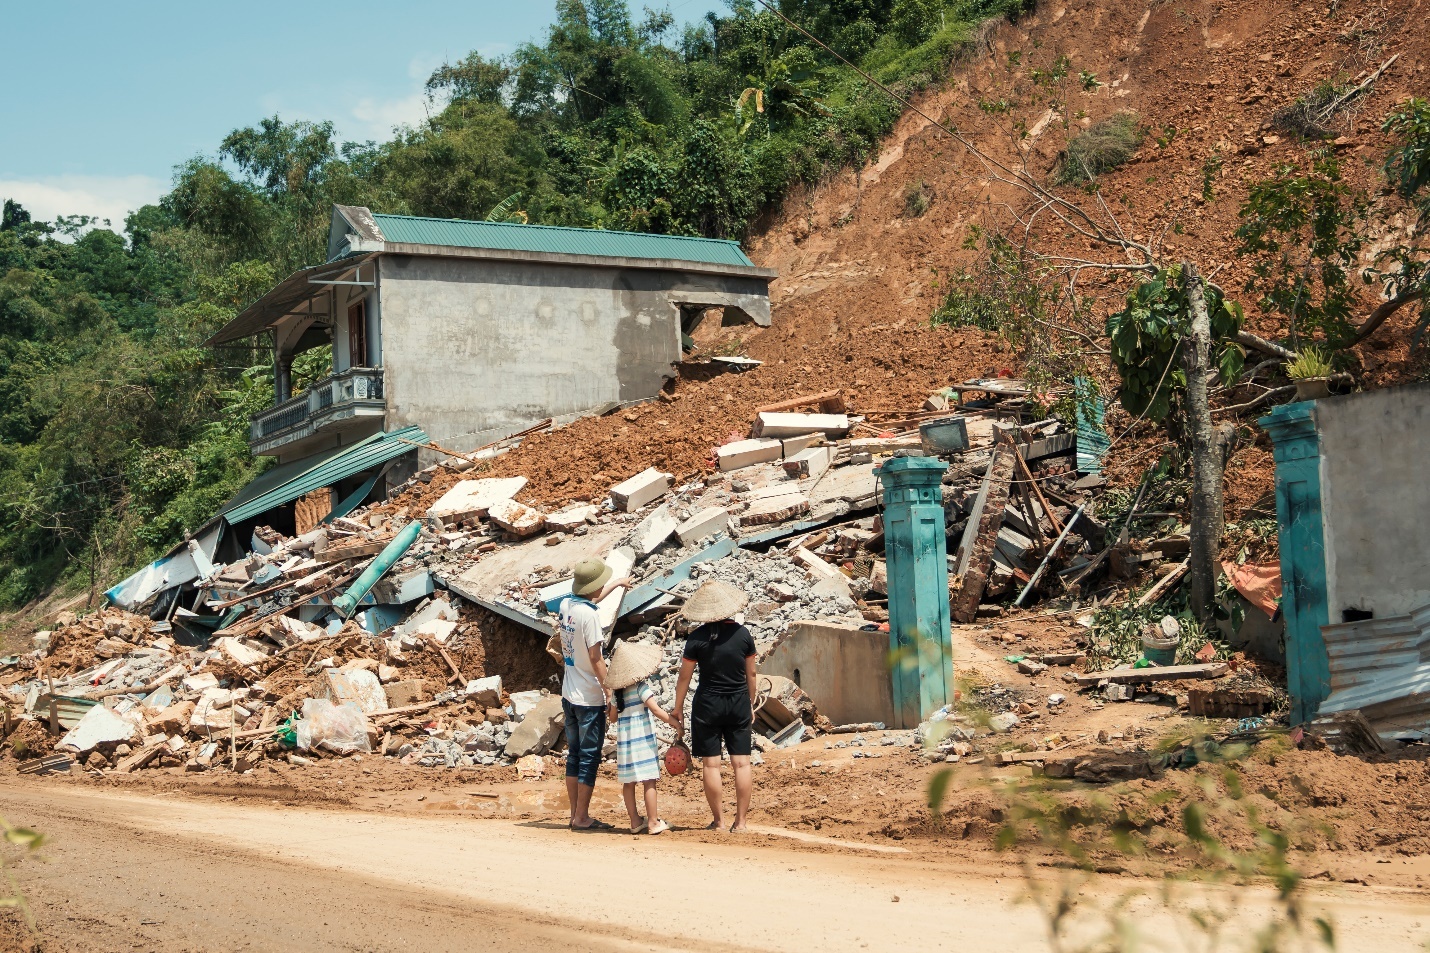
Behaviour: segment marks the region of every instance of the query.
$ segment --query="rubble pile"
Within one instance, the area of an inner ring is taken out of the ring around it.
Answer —
[[[941,457],[951,601],[959,622],[1003,611],[999,603],[1078,591],[1097,571],[1132,572],[1176,554],[1177,540],[1159,540],[1154,561],[1147,546],[1114,536],[1092,515],[1097,494],[1096,455],[1057,419],[1038,419],[1032,391],[1016,380],[997,378],[954,385],[914,412],[849,414],[837,390],[758,408],[748,430],[712,448],[708,470],[681,479],[652,466],[614,482],[605,496],[541,508],[520,501],[526,478],[482,476],[486,464],[522,437],[473,454],[452,454],[418,472],[380,501],[353,509],[292,537],[258,524],[241,557],[212,565],[195,556],[196,579],[171,583],[156,564],[110,591],[119,608],[61,621],[1,683],[20,716],[68,732],[55,747],[103,770],[128,771],[150,766],[241,767],[266,757],[312,758],[367,750],[431,768],[507,764],[561,745],[560,722],[558,666],[541,655],[576,562],[599,556],[627,583],[600,602],[601,620],[611,638],[657,639],[666,651],[658,688],[669,705],[682,642],[676,611],[704,580],[717,577],[746,591],[745,617],[763,656],[795,621],[818,620],[887,631],[889,615],[879,470],[897,455]],[[778,690],[791,704],[773,706],[761,729],[771,739],[835,730],[792,683]],[[488,633],[506,625],[496,657]]]

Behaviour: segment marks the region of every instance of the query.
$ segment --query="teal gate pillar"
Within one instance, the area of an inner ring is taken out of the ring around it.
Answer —
[[[1328,656],[1320,628],[1328,623],[1327,578],[1321,499],[1319,439],[1314,420],[1314,404],[1308,401],[1282,405],[1258,421],[1273,439],[1276,471],[1276,496],[1283,595],[1281,604],[1285,625],[1288,691],[1292,701],[1291,723],[1298,724],[1313,718],[1331,689]]]
[[[907,457],[893,459],[882,466],[885,541],[891,656],[892,689],[896,728],[913,728],[928,715],[953,701],[954,688],[951,652],[947,552],[941,482],[947,466],[935,458]]]

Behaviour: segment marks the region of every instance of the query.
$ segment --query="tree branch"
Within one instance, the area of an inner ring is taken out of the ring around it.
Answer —
[[[1351,347],[1360,344],[1382,326],[1385,321],[1405,305],[1424,298],[1430,289],[1422,286],[1415,290],[1399,294],[1378,306],[1357,330],[1355,336],[1344,347]]]

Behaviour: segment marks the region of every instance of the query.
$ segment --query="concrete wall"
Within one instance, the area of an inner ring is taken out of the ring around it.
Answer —
[[[890,646],[888,633],[829,623],[801,622],[792,624],[786,634],[759,665],[760,673],[786,677],[797,683],[815,703],[820,713],[836,725],[877,721],[892,726],[894,718],[891,677],[886,664]]]
[[[1339,623],[1346,608],[1373,612],[1375,619],[1404,614],[1430,602],[1430,474],[1430,386],[1417,384],[1316,401],[1314,416],[1320,442],[1320,470],[1330,623]]]
[[[409,424],[420,424],[437,443],[458,450],[469,449],[525,428],[547,417],[578,414],[656,395],[680,357],[678,300],[688,292],[764,291],[763,281],[661,271],[525,262],[387,255],[380,260],[381,335],[388,431]]]

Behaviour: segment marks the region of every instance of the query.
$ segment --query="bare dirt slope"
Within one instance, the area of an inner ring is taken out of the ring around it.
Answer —
[[[1334,148],[1349,183],[1376,192],[1387,142],[1378,125],[1393,104],[1430,86],[1430,37],[1422,27],[1430,16],[1430,0],[1351,0],[1330,5],[1274,0],[1232,4],[1207,2],[1114,4],[1099,0],[1049,0],[1015,24],[1004,24],[938,87],[915,97],[921,110],[968,136],[982,151],[1049,177],[1070,134],[1117,111],[1132,110],[1150,134],[1130,163],[1102,177],[1102,196],[1130,234],[1153,241],[1168,262],[1189,254],[1248,307],[1250,325],[1272,336],[1282,331],[1240,291],[1249,273],[1232,239],[1247,186],[1286,162],[1306,162],[1308,148],[1268,126],[1273,114],[1324,80],[1345,81],[1399,53],[1399,58],[1347,119]],[[733,433],[746,434],[755,406],[839,386],[857,412],[914,407],[931,390],[970,376],[1021,368],[1021,355],[991,334],[931,329],[928,322],[954,272],[973,263],[970,226],[1004,223],[1018,196],[989,181],[982,166],[946,134],[915,113],[907,113],[876,159],[791,199],[750,244],[756,263],[776,268],[773,327],[732,331],[743,352],[766,363],[750,373],[678,383],[673,400],[578,423],[554,434],[536,436],[496,464],[495,472],[529,477],[528,501],[551,503],[602,493],[618,480],[655,464],[682,477],[709,467],[712,448]],[[1408,313],[1357,351],[1368,384],[1395,383],[1418,373],[1407,346]],[[1228,500],[1234,519],[1267,487],[1270,455],[1264,445],[1243,451],[1229,469],[1249,473]],[[1097,321],[1125,288],[1090,278],[1080,290],[1098,298]],[[1056,89],[1035,87],[1030,70],[1046,70],[1066,55],[1069,78]],[[1048,252],[1087,255],[1088,246],[1049,229],[1040,239]],[[1110,382],[1111,370],[1094,339],[1086,348],[1091,371]],[[1067,128],[1048,108],[1052,96],[1066,98]],[[1208,160],[1215,162],[1211,202],[1201,197]],[[914,215],[907,198],[917,190],[929,200],[925,211]],[[1078,77],[1084,70],[1103,85],[1085,91]],[[1065,192],[1090,205],[1096,200],[1070,187]],[[983,107],[1002,103],[1009,109],[990,115]],[[1145,448],[1130,444],[1113,455]]]
[[[1031,907],[1016,905],[1020,886],[1016,874],[882,854],[816,852],[795,842],[773,847],[744,842],[702,843],[677,834],[661,838],[572,834],[559,824],[404,817],[75,792],[37,791],[5,786],[6,813],[51,833],[46,864],[24,862],[18,874],[44,925],[43,950],[88,951],[546,950],[558,947],[588,950],[1022,950],[1043,948],[1043,923]],[[1314,898],[1337,918],[1344,950],[1411,950],[1420,934],[1424,907],[1390,893],[1354,887]],[[1167,912],[1140,900],[1133,907],[1142,928],[1155,933],[1179,928]],[[1248,925],[1265,917],[1267,894],[1244,890],[1237,922]],[[1087,885],[1085,899],[1123,893],[1126,881],[1110,878]]]

